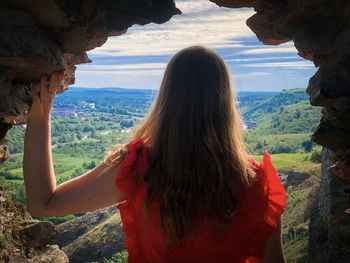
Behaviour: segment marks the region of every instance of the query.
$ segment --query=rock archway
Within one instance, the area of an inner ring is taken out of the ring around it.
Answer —
[[[247,24],[262,42],[267,45],[278,45],[292,40],[300,56],[313,62],[318,69],[315,75],[310,78],[307,91],[310,96],[310,105],[323,107],[320,123],[313,135],[312,140],[328,149],[325,153],[322,160],[322,174],[320,191],[319,195],[318,212],[310,226],[309,258],[314,262],[348,262],[350,258],[350,212],[346,203],[350,203],[350,193],[349,189],[350,177],[350,59],[350,2],[345,0],[310,0],[306,1],[300,0],[210,0],[221,6],[236,8],[243,7],[253,7],[257,13],[247,20]],[[349,194],[348,199],[345,193]]]
[[[21,0],[0,2],[0,26],[1,32],[0,41],[0,162],[5,160],[10,156],[7,149],[5,136],[7,131],[14,125],[26,122],[26,114],[31,104],[29,88],[30,84],[38,80],[40,75],[50,73],[57,70],[65,70],[65,79],[61,87],[62,92],[75,82],[75,65],[90,62],[86,52],[104,44],[110,36],[115,36],[125,33],[129,27],[135,24],[163,23],[169,20],[173,15],[181,13],[176,7],[173,0],[149,1],[123,0],[119,1],[107,0],[72,1],[38,0],[31,1]]]
[[[252,6],[257,13],[247,20],[247,24],[265,45],[277,45],[292,40],[301,57],[312,61],[318,69],[317,73],[311,77],[307,90],[312,105],[324,107],[321,121],[313,136],[314,141],[330,150],[323,160],[323,175],[320,204],[320,214],[327,223],[329,242],[324,262],[344,262],[350,258],[350,217],[344,212],[346,204],[345,187],[341,182],[350,183],[350,1],[344,0],[210,0],[220,6],[235,8]],[[0,3],[0,104],[0,162],[8,159],[5,134],[15,124],[25,123],[26,115],[31,103],[29,88],[30,83],[37,81],[40,75],[59,70],[65,70],[65,80],[61,88],[61,92],[74,82],[75,65],[91,62],[85,52],[105,43],[108,37],[123,34],[132,24],[164,23],[174,15],[182,13],[176,7],[173,0],[90,0],[86,1],[50,0],[11,0]],[[329,169],[338,179],[330,175]],[[337,250],[343,245],[341,253]],[[331,259],[338,257],[337,261]]]

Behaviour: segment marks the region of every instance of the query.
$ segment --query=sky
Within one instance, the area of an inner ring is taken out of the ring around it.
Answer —
[[[143,89],[158,89],[161,81],[164,70],[168,62],[174,54],[183,48],[194,45],[202,45],[213,49],[223,57],[230,69],[234,86],[237,91],[278,91],[285,89],[306,87],[309,79],[316,71],[314,64],[299,57],[293,43],[289,42],[278,46],[267,46],[262,44],[246,24],[245,20],[254,14],[253,9],[245,8],[235,9],[219,7],[208,0],[177,0],[176,5],[184,14],[173,16],[168,22],[159,25],[153,23],[143,26],[136,25],[132,27],[123,35],[115,37],[110,37],[104,45],[87,53],[93,63],[78,65],[76,73],[76,84],[72,87],[89,87],[93,88],[112,87]]]

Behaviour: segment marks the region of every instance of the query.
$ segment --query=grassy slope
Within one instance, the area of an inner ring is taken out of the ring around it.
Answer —
[[[296,186],[289,186],[287,190],[287,209],[283,216],[283,234],[286,238],[284,244],[284,253],[288,263],[299,262],[307,262],[308,242],[309,238],[308,236],[309,216],[311,212],[317,206],[316,192],[318,188],[320,176],[313,174],[307,180]],[[294,228],[297,233],[296,239],[290,239],[289,230],[293,233]],[[316,170],[310,170],[311,173]]]
[[[245,104],[241,104],[241,108],[242,114],[250,119],[258,120],[269,114],[277,112],[287,106],[298,103],[302,101],[306,101],[309,99],[304,88],[300,88],[298,89],[294,89],[284,90],[280,93],[279,93],[274,96],[266,98],[258,99],[249,103]]]
[[[283,234],[285,238],[284,245],[284,253],[288,263],[299,262],[307,262],[308,236],[309,235],[299,234],[307,232],[309,221],[309,217],[316,204],[316,193],[318,188],[320,177],[320,164],[316,164],[306,160],[307,154],[305,153],[300,153],[296,154],[277,154],[271,155],[272,161],[278,171],[285,174],[289,175],[291,179],[296,176],[303,178],[299,181],[288,180],[287,185],[287,207],[285,212],[283,215]],[[298,233],[296,239],[290,239],[289,231],[295,229]],[[261,156],[253,156],[259,161],[261,161]]]
[[[23,170],[22,166],[23,154],[17,154],[11,157],[9,161],[0,166],[0,174],[11,174],[11,178],[0,176],[0,183],[7,188],[10,189],[12,201],[16,202],[25,203],[25,191],[23,179]],[[82,169],[83,163],[90,163],[94,160],[97,164],[96,160],[85,156],[73,157],[68,154],[54,154],[53,155],[56,178],[59,184],[60,183],[81,174],[87,170]],[[66,216],[60,217],[40,218],[43,220],[49,220],[56,223],[71,219],[75,217],[74,215],[68,215]]]
[[[100,260],[102,255],[104,255],[103,249],[108,249],[113,251],[110,255],[119,247],[124,247],[122,246],[124,235],[122,234],[120,213],[114,213],[111,215],[107,216],[106,220],[105,220],[90,230],[86,232],[69,244],[63,247],[62,250],[67,253],[68,256],[75,261],[84,257],[85,261],[83,262],[96,262],[93,260]]]
[[[308,158],[309,154],[307,153],[291,153],[293,154],[286,153],[283,153],[279,154],[271,154],[271,159],[274,165],[277,170],[290,171],[294,170],[295,171],[304,171],[306,172],[319,166],[319,164],[315,164],[309,161]],[[262,160],[262,155],[253,155],[253,156],[257,161],[261,162]]]
[[[307,100],[302,100],[300,102],[275,109],[275,111],[270,113],[265,114],[258,119],[258,124],[256,128],[252,131],[255,134],[276,134],[299,133],[312,132],[316,127],[321,117],[321,112],[320,108],[312,107]]]
[[[307,100],[307,96],[304,89],[297,89],[281,92],[283,93],[268,98],[264,97],[254,103],[253,99],[247,105],[241,104],[243,115],[257,121],[258,127],[253,130],[251,137],[262,142],[265,142],[267,146],[273,144],[286,144],[290,143],[298,145],[309,138],[312,124],[318,120],[319,109],[313,107],[310,112]],[[272,160],[278,171],[288,174],[297,171],[301,173],[310,174],[309,178],[297,185],[292,185],[287,188],[287,209],[283,217],[284,227],[283,229],[284,235],[287,235],[289,228],[294,227],[298,229],[306,227],[308,223],[307,212],[310,208],[310,200],[312,200],[314,188],[317,184],[319,165],[306,161],[308,154],[304,153],[295,153],[291,154],[272,154]],[[84,162],[87,163],[94,159],[83,157],[78,152],[76,157],[71,157],[69,153],[73,154],[72,149],[67,147],[68,153],[54,154],[54,160],[56,168],[60,171],[56,173],[59,179],[68,179],[75,170],[81,167]],[[290,240],[284,244],[284,248],[285,254],[289,263],[296,262],[305,255],[307,246],[307,237],[301,237],[295,240]],[[101,236],[102,240],[105,235],[99,226],[85,235],[76,243],[71,245],[74,247],[84,246],[88,244]],[[14,174],[18,179],[10,181],[22,184],[22,167],[17,165],[7,170]],[[4,165],[0,166],[0,172],[9,167],[15,163],[8,162]],[[22,157],[20,154],[14,157],[19,162]],[[261,156],[255,156],[256,159],[261,161]],[[297,113],[302,111],[304,115]],[[118,221],[116,217],[113,222]]]
[[[248,131],[246,138],[248,144],[253,150],[253,152],[262,153],[264,149],[268,149],[272,153],[278,153],[282,152],[293,153],[305,151],[304,145],[312,144],[310,140],[311,134],[319,122],[320,118],[320,108],[312,107],[309,103],[307,95],[304,89],[292,89],[280,93],[271,97],[258,99],[250,105],[242,104],[242,111],[243,115],[247,120],[256,122],[256,127]]]
[[[83,163],[88,163],[92,161],[94,161],[94,159],[87,157],[82,156],[78,157],[73,157],[67,154],[58,153],[54,153],[53,158],[55,166],[60,168],[60,170],[66,170],[63,172],[56,173],[56,177],[59,178],[64,177],[67,179],[66,177],[70,175],[69,174],[74,172],[74,170],[82,167]],[[22,163],[23,155],[21,154],[17,154],[16,156],[12,157],[14,162],[18,164],[15,166],[19,166],[21,167],[12,168],[11,170],[11,164],[8,162],[0,166],[0,171],[7,171],[13,175],[17,177],[22,179],[23,177],[23,172]]]

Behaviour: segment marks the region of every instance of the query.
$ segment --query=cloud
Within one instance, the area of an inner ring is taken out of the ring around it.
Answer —
[[[294,46],[290,41],[289,43],[283,44],[279,46],[275,47],[276,46],[271,47],[267,47],[265,46],[260,48],[256,48],[244,50],[237,53],[235,54],[238,55],[258,55],[276,53],[292,53],[297,54],[297,52],[298,52]]]
[[[183,0],[181,1],[176,1],[177,6],[182,10],[183,14],[174,16],[171,20],[161,25],[155,24],[150,24],[143,26],[133,26],[126,34],[116,37],[110,37],[106,43],[101,47],[89,52],[90,55],[109,56],[132,56],[161,55],[172,54],[185,47],[193,45],[204,45],[214,48],[237,48],[245,46],[242,42],[235,39],[250,37],[255,36],[245,23],[246,19],[254,14],[253,9],[239,9],[221,8],[207,0]]]
[[[267,72],[247,72],[249,73],[233,74],[233,78],[253,78],[258,77],[271,75],[273,73]]]
[[[251,62],[262,61],[279,60],[287,60],[299,58],[296,56],[276,56],[274,57],[260,57],[246,58],[226,59],[225,60],[225,61],[230,62]]]
[[[308,78],[315,70],[312,63],[303,61],[298,57],[297,52],[292,42],[277,46],[263,46],[246,24],[246,19],[254,14],[253,9],[244,8],[240,9],[221,8],[207,0],[177,0],[176,4],[184,14],[175,16],[169,21],[163,24],[150,24],[143,26],[134,26],[124,35],[109,38],[103,46],[88,52],[93,61],[91,64],[78,66],[76,74],[76,86],[85,87],[113,87],[136,88],[149,88],[156,89],[159,85],[167,63],[171,56],[182,48],[194,45],[202,45],[215,49],[225,60],[233,73],[233,80],[238,90],[275,90],[292,87],[305,86]]]
[[[306,61],[295,61],[293,62],[274,62],[258,63],[246,64],[242,66],[246,67],[263,68],[280,68],[297,69],[314,68],[314,64],[310,62]]]
[[[155,77],[159,77],[163,74],[164,70],[149,69],[151,70],[141,70],[137,71],[133,70],[128,70],[110,71],[100,70],[96,70],[78,71],[79,75],[88,76],[94,75],[100,77],[105,77],[112,76],[117,77],[115,76],[124,77],[136,76],[147,77],[151,77],[149,76]]]
[[[134,63],[136,64],[132,64],[112,65],[81,65],[79,69],[79,71],[83,72],[90,72],[107,71],[105,72],[114,71],[121,73],[119,72],[131,71],[135,70],[139,71],[160,70],[164,70],[167,64],[165,63]]]
[[[78,80],[74,86],[77,87],[89,87],[93,88],[110,87],[116,87],[137,89],[141,88],[152,89],[158,89],[163,71],[161,70],[142,70],[138,71],[132,70],[108,71],[78,71],[76,74],[76,79]]]

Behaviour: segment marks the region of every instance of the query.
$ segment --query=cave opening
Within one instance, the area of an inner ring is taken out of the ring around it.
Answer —
[[[117,1],[93,1],[69,4],[65,2],[49,1],[45,4],[47,8],[42,12],[42,1],[37,0],[30,5],[22,1],[13,1],[0,4],[1,13],[0,24],[4,32],[0,38],[0,160],[8,160],[11,142],[18,140],[17,149],[12,149],[12,157],[0,169],[2,180],[20,180],[20,167],[15,167],[21,153],[21,125],[25,125],[27,112],[30,106],[29,84],[36,81],[40,75],[50,73],[56,70],[65,70],[65,82],[62,86],[62,92],[76,80],[75,85],[57,97],[56,108],[56,142],[58,161],[56,169],[62,173],[59,180],[64,180],[96,165],[96,155],[84,156],[78,164],[68,163],[66,154],[75,150],[76,157],[82,154],[87,148],[78,149],[76,142],[81,141],[86,145],[104,137],[110,144],[126,140],[131,127],[145,114],[155,94],[164,68],[171,55],[182,47],[197,44],[209,46],[225,58],[233,73],[234,86],[241,92],[252,91],[274,91],[269,96],[260,93],[259,102],[271,107],[267,100],[281,100],[270,120],[270,135],[264,126],[248,139],[257,153],[266,147],[276,150],[276,159],[281,154],[282,171],[280,175],[290,186],[290,197],[297,201],[293,204],[297,219],[288,214],[290,226],[284,230],[285,243],[296,246],[302,244],[301,258],[306,255],[318,262],[346,262],[349,257],[349,216],[346,192],[350,174],[349,100],[349,4],[343,1],[315,1],[225,0],[212,0],[219,5],[234,8],[248,7],[241,9],[219,8],[213,3],[204,4],[197,1],[176,1],[176,8],[173,1],[162,1],[152,6],[147,0],[140,3]],[[319,148],[309,139],[312,131],[312,141],[325,147],[322,157],[322,175],[319,179],[316,175],[318,169],[310,160],[313,148],[316,160],[320,158]],[[294,120],[309,117],[310,123],[285,125],[286,132],[279,134],[278,130],[288,121],[292,113]],[[245,111],[247,125],[254,129],[260,119],[254,119],[255,108]],[[291,92],[290,88],[307,87],[311,105],[320,107],[309,107],[305,100],[306,92],[298,90]],[[80,101],[79,105],[72,105],[72,100],[82,98],[78,87],[85,87],[86,101]],[[311,127],[317,117],[315,111],[323,107],[319,126]],[[98,106],[108,98],[120,107]],[[58,135],[63,126],[71,126],[72,132],[62,136]],[[112,87],[129,88],[118,94],[108,93]],[[80,128],[73,127],[74,123],[63,118],[80,118]],[[240,104],[247,107],[251,102],[249,96],[242,96]],[[93,87],[104,87],[105,95],[101,96],[93,92]],[[109,126],[111,121],[109,114],[116,114],[117,126]],[[139,100],[126,93],[136,87]],[[112,141],[112,128],[118,131],[118,141]],[[306,171],[296,164],[308,162],[310,169]],[[24,190],[18,187],[17,199],[24,198]],[[285,141],[295,141],[299,148],[295,149]],[[106,115],[94,116],[95,110],[102,110]],[[297,104],[284,105],[287,101],[297,99]],[[100,144],[98,154],[102,153],[107,145]],[[110,210],[101,212],[98,217],[107,216]],[[286,158],[291,161],[291,165],[283,167]],[[10,143],[6,142],[5,134],[13,126],[8,135]],[[313,213],[303,208],[313,206]],[[305,189],[300,189],[300,182],[305,183]],[[314,203],[302,202],[313,198]],[[123,95],[126,101],[116,100]],[[246,19],[251,31],[243,23]],[[132,117],[124,117],[132,111]],[[291,254],[289,259],[298,260]],[[57,223],[63,220],[56,218]],[[142,24],[130,28],[134,24]],[[150,22],[158,23],[145,25]]]

